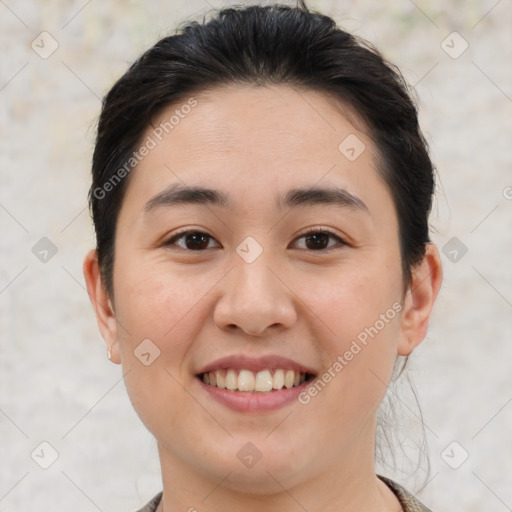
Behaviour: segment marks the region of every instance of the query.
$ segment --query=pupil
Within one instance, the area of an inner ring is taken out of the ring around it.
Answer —
[[[325,233],[317,233],[306,236],[306,244],[309,249],[320,249],[324,248],[328,246],[329,235]],[[312,244],[308,243],[312,240]]]
[[[194,250],[206,248],[208,245],[208,235],[201,233],[193,233],[186,236],[186,245],[188,249]],[[191,244],[189,242],[192,240]]]

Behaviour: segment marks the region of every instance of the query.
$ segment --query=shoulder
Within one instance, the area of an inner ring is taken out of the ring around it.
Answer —
[[[149,502],[141,509],[136,512],[155,512],[161,500],[162,496],[162,492],[160,492]]]
[[[395,482],[385,477],[378,475],[378,476],[391,490],[395,495],[402,506],[404,512],[433,512],[419,501],[416,497],[401,486]]]

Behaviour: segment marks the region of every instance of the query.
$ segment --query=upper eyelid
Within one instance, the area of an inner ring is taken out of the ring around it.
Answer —
[[[313,233],[326,233],[335,237],[337,237],[343,240],[344,238],[343,236],[338,234],[331,229],[330,228],[322,227],[313,227],[311,228],[306,228],[306,230],[299,233],[296,238],[297,238]]]

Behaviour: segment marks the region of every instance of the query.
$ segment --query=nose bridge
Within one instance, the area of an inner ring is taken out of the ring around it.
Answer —
[[[269,268],[269,262],[262,255],[256,261],[249,263],[242,261],[237,265],[233,275],[234,287],[232,291],[238,296],[249,303],[253,300],[257,302],[263,301],[262,304],[270,305],[278,292],[275,277]]]
[[[214,318],[219,327],[231,327],[235,325],[246,332],[255,335],[262,334],[269,327],[283,326],[288,327],[295,321],[296,315],[291,292],[276,275],[275,261],[269,250],[258,250],[250,239],[245,246],[243,242],[237,249],[234,268],[228,275],[222,295],[217,303]]]
[[[233,255],[235,266],[233,279],[235,282],[235,291],[243,295],[248,299],[259,294],[270,295],[270,289],[276,284],[272,282],[274,278],[273,273],[269,270],[269,266],[275,265],[276,261],[271,249],[267,243],[264,248],[256,239],[251,236],[247,236],[236,248],[236,255]]]

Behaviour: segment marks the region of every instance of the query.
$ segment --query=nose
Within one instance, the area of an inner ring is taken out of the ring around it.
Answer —
[[[239,261],[222,282],[221,295],[215,306],[214,315],[214,321],[220,329],[233,331],[238,329],[250,335],[261,337],[277,331],[291,327],[297,319],[297,313],[294,301],[294,296],[281,273],[270,265],[268,259],[263,257],[264,252],[256,261],[249,263]]]

